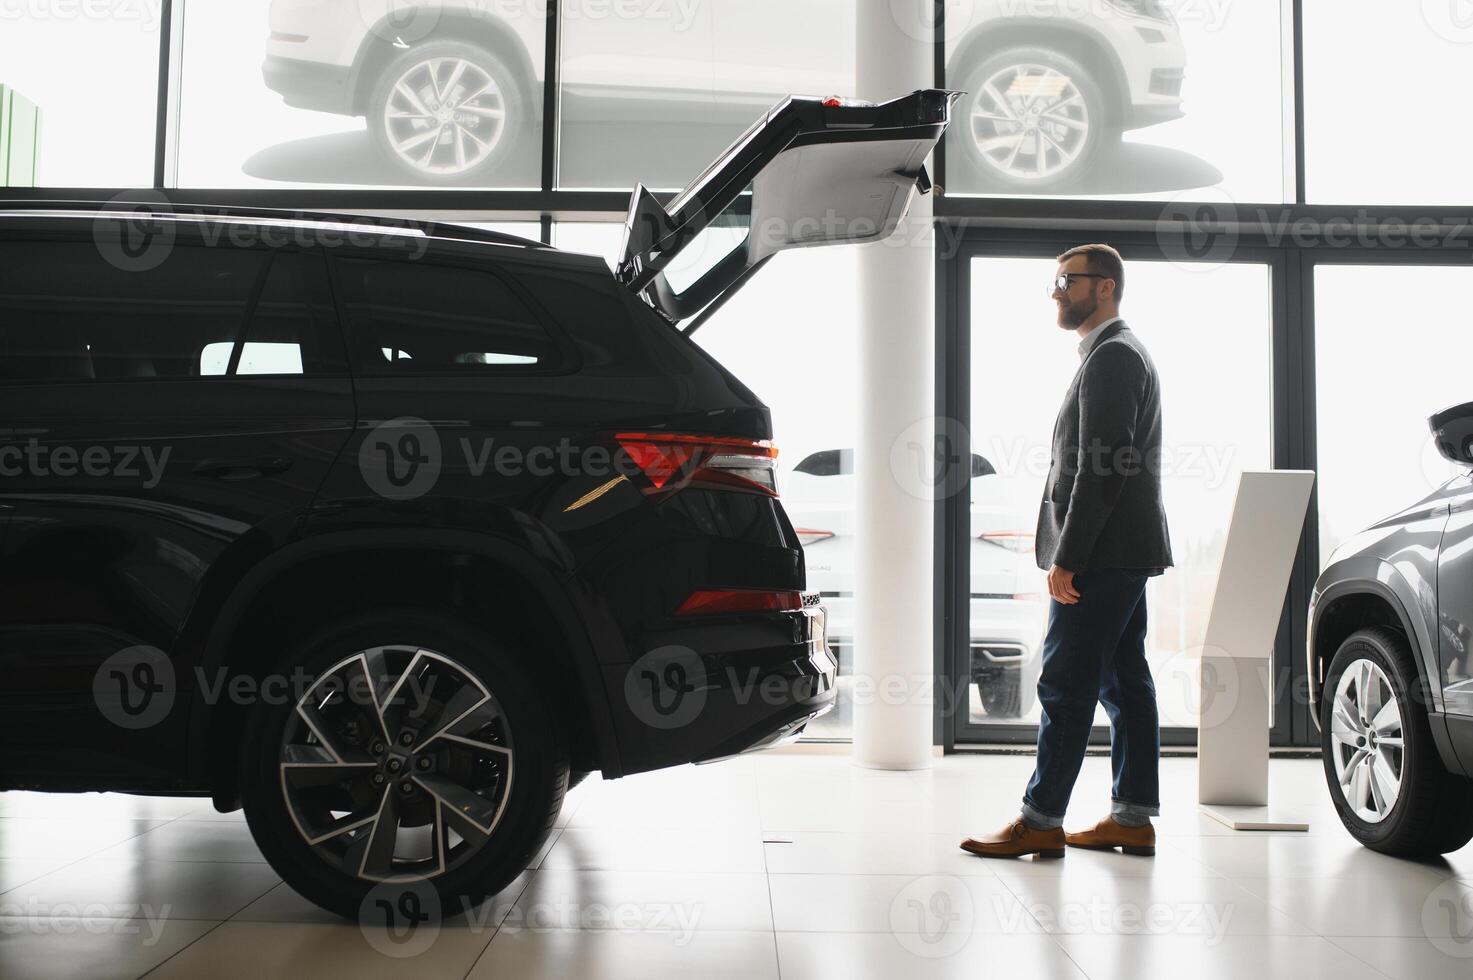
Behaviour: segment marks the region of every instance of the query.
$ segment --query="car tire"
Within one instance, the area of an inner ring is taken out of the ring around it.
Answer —
[[[524,141],[529,128],[524,107],[524,86],[500,57],[484,48],[456,41],[434,41],[408,49],[390,61],[384,68],[368,100],[368,125],[374,144],[385,160],[403,177],[412,183],[475,184],[485,182]],[[448,107],[434,102],[436,85],[455,85],[446,94],[463,100]]]
[[[401,886],[418,891],[415,907],[432,900],[441,919],[461,914],[501,891],[529,866],[552,829],[568,787],[569,759],[564,737],[540,690],[513,655],[480,629],[449,617],[414,611],[389,611],[346,618],[317,633],[277,666],[277,676],[291,680],[287,697],[261,698],[248,715],[243,747],[242,797],[250,832],[273,869],[300,894],[322,907],[352,920],[376,914],[373,905],[385,903],[384,890]],[[385,812],[396,814],[390,837],[376,835]],[[417,865],[407,845],[417,843],[431,855]],[[381,790],[386,766],[398,765]],[[353,694],[354,677],[370,678]],[[392,894],[384,907],[401,904]],[[387,678],[404,679],[392,688]]]
[[[1102,88],[1091,72],[1069,55],[1043,47],[1020,46],[989,56],[966,77],[964,127],[959,135],[983,188],[1022,193],[1046,193],[1064,190],[1088,172],[1105,146],[1119,143],[1121,131],[1108,115]],[[1060,92],[1038,108],[1045,110],[1031,119],[1018,109],[1018,97],[1010,97],[1010,89],[1019,84],[1043,88],[1062,85]],[[1010,140],[1021,132],[1022,138],[1011,143],[1019,152],[1009,152],[1007,141],[986,146],[986,140]],[[999,88],[998,81],[1011,78],[1008,91]],[[1045,146],[1040,173],[1038,146]],[[1046,138],[1034,135],[1043,127]],[[999,97],[1008,104],[1006,109],[998,104]]]
[[[1001,668],[976,679],[982,707],[989,718],[1019,718],[1023,712],[1023,689],[1020,670],[1016,668]]]
[[[1366,847],[1389,854],[1408,857],[1437,855],[1457,850],[1473,838],[1473,781],[1448,771],[1441,760],[1429,723],[1430,703],[1413,652],[1402,632],[1384,626],[1357,630],[1340,645],[1327,672],[1320,706],[1322,759],[1332,800],[1346,830]],[[1389,698],[1394,698],[1396,721],[1392,728]],[[1391,795],[1389,775],[1401,776]],[[1397,738],[1391,732],[1399,730],[1400,746],[1384,740]]]

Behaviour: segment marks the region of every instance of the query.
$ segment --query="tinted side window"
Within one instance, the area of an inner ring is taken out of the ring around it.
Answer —
[[[608,275],[569,270],[545,270],[519,273],[518,281],[565,331],[580,355],[579,371],[592,376],[623,377],[631,375],[690,376],[697,372],[707,376],[697,384],[735,385],[740,383],[722,373],[703,351],[685,338],[656,312]]]
[[[345,259],[336,262],[348,320],[353,369],[367,375],[417,374],[446,372],[499,374],[558,369],[563,359],[557,343],[513,289],[498,275],[486,270],[411,261],[380,261]]]
[[[176,246],[157,268],[123,270],[104,260],[93,243],[0,241],[0,381],[63,381],[199,377],[202,353],[210,344],[234,342],[243,323],[250,298],[267,256],[261,252]]]
[[[327,280],[324,262],[319,253],[277,252],[274,257],[240,344],[224,341],[208,344],[201,353],[200,374],[205,376],[226,375],[340,375],[346,373],[346,357]]]

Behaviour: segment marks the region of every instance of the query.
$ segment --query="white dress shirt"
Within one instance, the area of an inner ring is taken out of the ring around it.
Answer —
[[[1122,320],[1121,316],[1117,316],[1098,325],[1082,338],[1078,348],[1079,357],[1083,360],[1098,341],[1100,336],[1107,327]]]

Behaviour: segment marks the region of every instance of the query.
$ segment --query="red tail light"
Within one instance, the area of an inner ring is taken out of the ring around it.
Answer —
[[[692,485],[757,492],[777,497],[776,462],[778,451],[770,442],[731,438],[668,433],[619,433],[614,437],[650,482],[645,493],[650,494]]]
[[[727,613],[796,611],[803,609],[802,594],[797,591],[777,591],[734,589],[702,589],[694,592],[684,601],[677,611],[677,615],[693,615]]]

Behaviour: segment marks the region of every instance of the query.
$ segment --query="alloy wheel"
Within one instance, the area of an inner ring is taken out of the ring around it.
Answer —
[[[391,88],[383,112],[384,131],[393,152],[414,170],[430,175],[455,176],[474,170],[494,153],[506,134],[508,111],[504,89],[486,69],[462,57],[439,57],[422,61],[403,72]]]
[[[1399,702],[1386,675],[1379,666],[1369,659],[1357,659],[1348,665],[1341,676],[1334,695],[1330,728],[1331,751],[1340,791],[1358,819],[1368,823],[1378,823],[1387,817],[1395,805],[1400,793],[1404,763],[1403,720]]]
[[[1073,79],[1054,68],[1037,64],[1020,64],[1004,68],[985,80],[971,106],[971,134],[983,162],[1016,181],[1046,181],[1069,169],[1086,149],[1092,123],[1085,97]]]
[[[492,840],[511,794],[514,757],[510,726],[498,701],[469,669],[442,654],[410,646],[386,646],[361,651],[335,664],[314,680],[283,728],[279,761],[281,788],[294,825],[313,851],[342,873],[367,881],[418,880],[436,877],[464,863]]]

